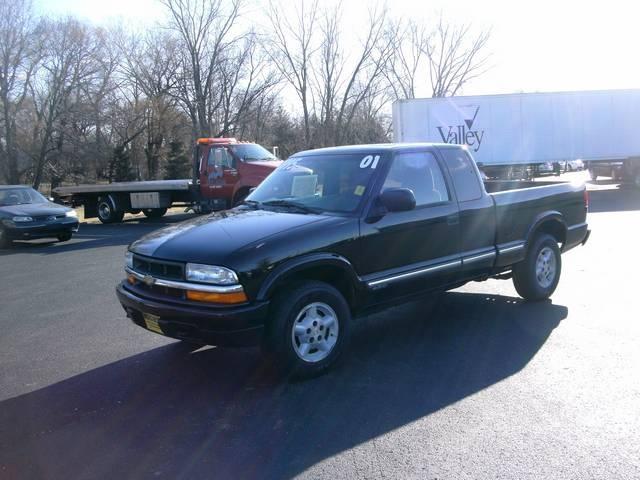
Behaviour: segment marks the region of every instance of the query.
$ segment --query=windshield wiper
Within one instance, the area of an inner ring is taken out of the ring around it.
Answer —
[[[260,202],[253,200],[244,200],[240,203],[243,205],[246,205],[251,207],[255,209],[259,208],[260,204]]]
[[[287,208],[296,209],[302,212],[307,213],[319,213],[323,210],[316,208],[310,207],[303,204],[284,199],[275,199],[267,201],[261,203],[262,205],[271,206],[283,207]]]

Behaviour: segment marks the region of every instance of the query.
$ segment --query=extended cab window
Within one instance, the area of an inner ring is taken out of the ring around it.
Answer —
[[[416,206],[421,206],[443,202],[449,200],[449,196],[445,181],[439,166],[434,156],[428,152],[414,152],[412,153],[402,153],[395,156],[393,163],[388,173],[382,190],[389,188],[407,188],[413,191],[416,201]]]
[[[482,197],[482,189],[478,175],[470,157],[464,150],[457,148],[443,148],[441,151],[452,178],[455,191],[460,202],[475,200]]]

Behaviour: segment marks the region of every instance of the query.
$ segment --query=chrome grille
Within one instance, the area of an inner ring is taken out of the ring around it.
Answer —
[[[134,254],[133,259],[133,270],[143,275],[149,275],[158,278],[162,278],[172,280],[184,280],[184,267],[181,263],[158,260],[147,257],[140,256]]]

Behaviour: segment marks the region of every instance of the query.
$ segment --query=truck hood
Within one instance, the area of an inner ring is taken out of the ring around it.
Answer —
[[[227,258],[235,251],[273,235],[319,222],[329,221],[332,217],[265,210],[249,210],[242,208],[211,214],[164,228],[148,234],[130,245],[130,250],[138,254],[173,261],[225,265]]]
[[[70,208],[50,202],[44,203],[22,204],[16,205],[0,206],[0,216],[10,217],[15,216],[39,216],[62,215],[71,210]]]

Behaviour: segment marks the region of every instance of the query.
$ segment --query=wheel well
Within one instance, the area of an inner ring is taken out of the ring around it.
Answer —
[[[307,280],[314,280],[326,283],[337,289],[344,297],[350,307],[353,308],[355,303],[355,291],[354,286],[349,275],[344,269],[334,266],[313,266],[296,272],[286,276],[279,280],[275,285],[272,291],[272,295],[277,293],[279,289],[288,284],[295,284]]]
[[[534,235],[541,233],[548,234],[555,238],[559,244],[564,245],[566,238],[566,228],[560,221],[556,220],[547,220],[540,224],[535,230]]]

